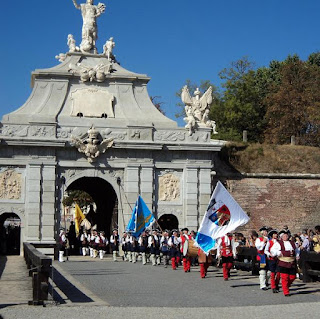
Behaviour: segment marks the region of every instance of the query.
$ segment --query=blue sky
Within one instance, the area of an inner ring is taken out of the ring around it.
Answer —
[[[247,55],[258,66],[267,65],[273,59],[284,60],[288,54],[296,53],[304,60],[309,54],[320,50],[320,0],[219,0],[164,0],[160,1],[144,0],[100,0],[107,5],[106,12],[98,19],[99,37],[97,45],[100,52],[104,43],[112,35],[116,43],[115,54],[123,67],[135,72],[147,74],[151,79],[148,88],[150,96],[160,96],[167,116],[174,119],[178,100],[174,93],[182,87],[187,78],[197,83],[202,79],[211,81],[219,86],[218,73],[233,61]],[[66,39],[70,32],[80,44],[82,21],[80,11],[75,9],[71,0],[24,0],[22,1],[2,1],[0,15],[0,24],[2,32],[0,56],[2,64],[0,82],[0,116],[13,111],[22,105],[31,93],[30,82],[32,70],[55,66],[58,62],[55,58],[56,54],[67,51]],[[86,0],[78,0],[79,4]]]

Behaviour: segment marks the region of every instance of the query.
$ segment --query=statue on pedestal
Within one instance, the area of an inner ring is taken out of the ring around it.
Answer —
[[[109,61],[115,60],[115,58],[113,54],[113,50],[115,46],[115,42],[113,41],[113,37],[112,37],[107,41],[103,47],[103,54],[106,55]]]
[[[97,5],[93,5],[93,0],[87,0],[85,4],[78,5],[76,0],[72,0],[74,5],[77,9],[81,10],[83,20],[82,35],[82,41],[80,45],[80,50],[85,53],[89,53],[92,49],[94,54],[97,54],[96,44],[97,34],[97,29],[96,18],[100,16],[101,14],[105,12],[105,8],[106,8],[105,4],[101,3]]]

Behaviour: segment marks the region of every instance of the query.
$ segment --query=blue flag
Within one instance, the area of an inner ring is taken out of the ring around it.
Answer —
[[[130,220],[126,229],[127,232],[131,232],[133,237],[139,237],[144,230],[152,225],[155,221],[155,219],[153,215],[143,200],[140,195],[139,195],[132,213],[132,216]]]

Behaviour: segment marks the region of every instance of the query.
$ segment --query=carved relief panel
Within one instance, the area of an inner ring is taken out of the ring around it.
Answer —
[[[180,177],[176,175],[171,172],[166,173],[159,176],[159,192],[158,197],[159,195],[159,201],[168,201],[166,202],[178,201],[180,200],[181,194]]]
[[[12,200],[16,200],[21,198],[22,178],[21,174],[16,172],[15,170],[9,169],[0,174],[0,199],[3,200],[8,199]]]

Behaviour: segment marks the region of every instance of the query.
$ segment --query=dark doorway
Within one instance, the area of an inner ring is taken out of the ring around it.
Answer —
[[[20,248],[21,226],[21,220],[16,214],[12,213],[5,213],[0,216],[0,255],[20,255]]]
[[[162,215],[158,220],[159,225],[160,225],[163,230],[167,229],[168,230],[178,229],[179,224],[178,221],[177,217],[171,214],[164,214],[166,215]]]
[[[117,212],[115,212],[115,207],[117,207],[117,197],[115,192],[112,186],[106,181],[100,178],[96,177],[84,177],[77,180],[70,184],[67,190],[81,190],[87,192],[93,199],[96,205],[96,211],[93,210],[93,208],[90,209],[87,216],[92,225],[97,224],[97,230],[105,232],[108,239],[112,232],[112,228],[117,225],[118,220],[114,220],[117,218]]]

